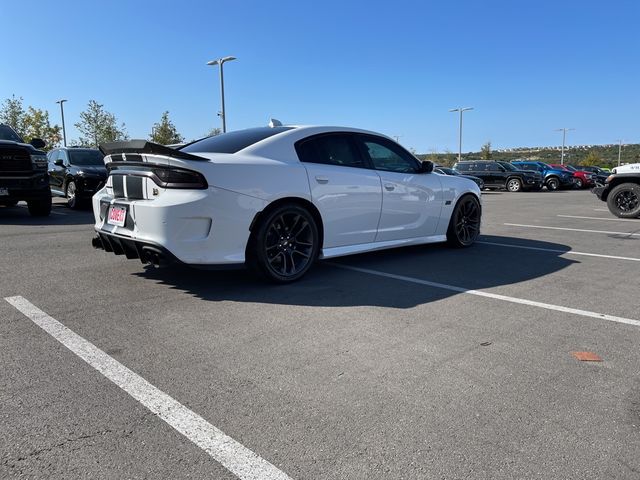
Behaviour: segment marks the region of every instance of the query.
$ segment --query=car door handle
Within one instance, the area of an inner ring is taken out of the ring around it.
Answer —
[[[315,178],[317,182],[317,183],[322,184],[326,184],[329,182],[329,178],[328,177],[320,176],[316,176]]]
[[[395,185],[391,183],[385,183],[384,185],[385,189],[389,191],[393,191],[395,189]]]

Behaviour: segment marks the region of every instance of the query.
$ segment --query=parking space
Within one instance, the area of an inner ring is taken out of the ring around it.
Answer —
[[[4,247],[0,270],[1,298],[21,297],[106,354],[81,358],[7,301],[0,303],[0,397],[5,435],[0,437],[0,475],[58,478],[291,478],[298,479],[503,478],[637,478],[640,467],[640,383],[638,375],[640,222],[615,220],[594,196],[584,190],[511,194],[492,192],[483,195],[484,217],[481,241],[470,249],[454,250],[436,244],[323,261],[301,281],[285,287],[265,284],[243,271],[209,272],[186,269],[153,269],[91,248],[92,218],[90,211],[71,211],[56,201],[52,217],[33,221],[22,206],[0,209],[0,240]],[[160,391],[141,395],[135,376],[120,384],[108,376],[118,368],[109,357]],[[186,408],[205,423],[154,409],[161,392],[176,401],[167,410]],[[218,444],[198,444],[198,432],[213,426],[232,439]],[[595,352],[603,362],[579,362],[571,354],[577,351]],[[274,468],[259,471],[262,460]]]

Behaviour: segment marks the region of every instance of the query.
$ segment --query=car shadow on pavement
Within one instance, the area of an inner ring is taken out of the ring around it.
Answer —
[[[221,271],[196,270],[187,267],[147,268],[135,275],[204,300],[216,302],[225,301],[324,307],[367,306],[380,306],[392,308],[409,308],[456,295],[455,291],[353,270],[349,268],[365,269],[468,289],[484,289],[519,283],[551,274],[578,262],[560,256],[571,248],[561,244],[498,236],[482,236],[482,242],[509,244],[544,250],[531,250],[498,246],[479,243],[468,249],[451,249],[444,245],[429,245],[403,248],[346,257],[318,262],[302,280],[289,285],[275,285],[261,280],[245,270]]]
[[[0,226],[5,225],[34,225],[38,226],[47,225],[77,225],[94,224],[94,219],[92,210],[90,207],[73,210],[63,204],[57,203],[53,203],[51,214],[46,217],[34,217],[29,214],[26,204],[22,203],[14,207],[0,207]]]

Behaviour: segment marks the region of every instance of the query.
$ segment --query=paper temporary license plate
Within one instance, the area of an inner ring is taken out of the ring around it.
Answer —
[[[0,188],[0,196],[8,196],[9,194],[8,188]]]
[[[125,225],[126,215],[126,208],[117,206],[111,206],[108,213],[107,219],[107,223],[113,225],[117,226],[121,226],[121,227]]]

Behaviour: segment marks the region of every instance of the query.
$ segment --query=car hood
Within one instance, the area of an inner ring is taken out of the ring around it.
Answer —
[[[33,154],[46,154],[45,152],[37,149],[30,144],[11,141],[9,140],[0,140],[0,147],[5,146],[17,146],[22,147],[27,149]]]
[[[74,165],[75,168],[79,171],[81,171],[87,174],[106,176],[107,172],[107,170],[105,166],[86,166]]]
[[[613,168],[612,173],[616,174],[629,173],[640,173],[640,163],[633,163],[635,164],[630,164]]]

